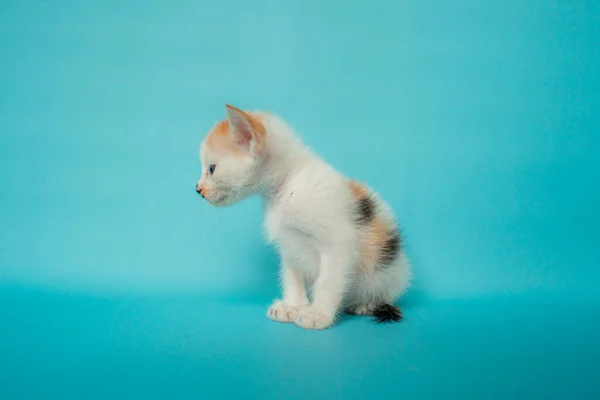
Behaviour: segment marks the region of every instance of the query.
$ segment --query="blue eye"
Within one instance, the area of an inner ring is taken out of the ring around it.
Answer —
[[[215,170],[216,166],[215,164],[211,164],[210,166],[209,164],[208,171],[210,175],[214,175],[213,174]]]

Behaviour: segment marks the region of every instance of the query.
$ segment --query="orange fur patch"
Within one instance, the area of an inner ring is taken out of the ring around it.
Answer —
[[[365,186],[360,183],[356,181],[353,180],[348,183],[349,188],[353,195],[357,200],[359,200],[365,197],[368,193],[368,191]]]
[[[361,254],[359,263],[359,267],[362,272],[366,272],[373,273],[376,269],[382,251],[388,240],[392,238],[393,224],[389,221],[380,217],[376,217],[373,221],[364,228],[361,240]]]
[[[235,142],[234,137],[230,133],[230,124],[228,120],[224,120],[215,124],[209,133],[206,139],[206,145],[217,152],[226,152],[229,154],[240,157],[248,154],[243,149],[239,144]],[[253,133],[255,142],[255,149],[259,150],[266,136],[266,130],[259,117],[243,111],[229,105],[226,106],[243,115],[249,123]]]
[[[216,124],[209,133],[206,139],[206,145],[210,147],[214,151],[223,153],[223,152],[240,157],[244,155],[244,151],[238,144],[234,142],[233,137],[229,133],[229,122],[225,120]]]
[[[219,122],[213,127],[213,130],[214,134],[220,136],[229,134],[229,122],[228,120],[224,120]]]
[[[374,273],[376,269],[381,256],[382,251],[387,242],[392,238],[394,226],[392,222],[384,218],[380,215],[376,215],[374,219],[362,228],[361,237],[360,250],[359,268],[362,272],[369,273]],[[349,189],[356,200],[359,201],[369,195],[369,189],[363,184],[352,179],[348,184]]]

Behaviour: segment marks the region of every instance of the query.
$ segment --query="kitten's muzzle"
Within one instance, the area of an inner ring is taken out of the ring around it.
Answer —
[[[205,198],[204,191],[204,190],[201,186],[197,184],[196,187],[196,192],[202,196],[204,198]]]

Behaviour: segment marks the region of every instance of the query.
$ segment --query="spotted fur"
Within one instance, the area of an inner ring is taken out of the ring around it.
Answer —
[[[376,207],[373,201],[370,197],[366,196],[357,201],[356,206],[356,212],[355,210],[357,222],[362,225],[365,225],[371,222],[375,216],[376,211],[375,207]]]
[[[386,266],[391,264],[396,260],[401,249],[401,245],[402,241],[399,230],[395,228],[388,233],[388,237],[381,249],[380,259],[378,264],[381,266]]]

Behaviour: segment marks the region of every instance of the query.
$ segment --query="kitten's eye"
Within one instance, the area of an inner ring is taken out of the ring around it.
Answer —
[[[215,164],[210,164],[212,165],[209,165],[208,169],[209,175],[213,175],[213,174],[215,170],[216,166]]]

